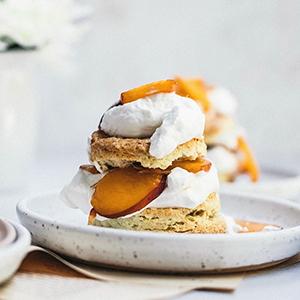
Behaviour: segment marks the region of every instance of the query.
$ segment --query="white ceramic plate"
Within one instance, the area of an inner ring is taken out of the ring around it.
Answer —
[[[12,226],[16,234],[14,240],[7,244],[0,247],[0,284],[4,282],[10,278],[16,271],[20,265],[23,259],[27,253],[31,242],[30,234],[24,227],[18,224],[14,224],[5,222],[9,227]]]
[[[187,234],[144,232],[138,232],[90,226],[86,225],[87,217],[79,211],[66,207],[54,193],[21,201],[17,207],[17,213],[22,224],[31,232],[34,243],[50,249],[63,255],[90,263],[130,269],[138,269],[150,271],[175,272],[192,272],[223,271],[259,268],[286,259],[300,252],[300,206],[291,202],[239,194],[221,194],[224,213],[238,218],[264,222],[279,225],[285,228],[284,230],[271,232],[240,234]]]
[[[281,197],[289,199],[297,200],[297,196],[300,196],[300,175],[297,171],[272,168],[266,166],[262,167],[261,178],[257,183],[252,183],[247,175],[239,176],[235,182],[231,183],[222,183],[221,187],[224,192],[246,192],[248,193],[272,196]]]

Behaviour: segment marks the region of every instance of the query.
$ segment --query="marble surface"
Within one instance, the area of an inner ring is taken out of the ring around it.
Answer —
[[[299,299],[300,287],[299,281],[300,275],[300,263],[283,269],[278,269],[256,273],[246,277],[242,282],[239,288],[233,293],[223,293],[203,291],[197,291],[191,292],[178,298],[183,300],[204,299],[266,299],[267,297],[273,299]],[[80,163],[86,161],[85,155],[69,155],[65,157],[46,157],[36,161],[28,176],[28,184],[26,188],[12,191],[0,191],[0,216],[14,220],[18,220],[15,213],[15,206],[18,201],[24,197],[50,191],[58,191],[66,181],[68,182]]]

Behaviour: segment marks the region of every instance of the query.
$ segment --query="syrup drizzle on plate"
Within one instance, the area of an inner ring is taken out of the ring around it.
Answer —
[[[241,228],[242,229],[238,232],[241,233],[251,233],[258,232],[273,231],[279,230],[283,229],[279,226],[271,224],[254,222],[244,220],[236,219],[235,221]]]

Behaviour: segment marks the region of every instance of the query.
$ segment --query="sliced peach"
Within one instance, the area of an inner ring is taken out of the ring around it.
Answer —
[[[163,80],[155,82],[154,82],[129,90],[125,92],[121,93],[121,98],[120,100],[123,104],[131,102],[141,98],[160,93],[167,93],[174,92],[176,89],[176,81],[172,80]]]
[[[259,179],[260,173],[258,165],[250,148],[247,142],[244,137],[240,136],[238,139],[238,148],[242,153],[244,157],[242,162],[241,163],[241,170],[247,172],[249,175],[252,181],[255,182]]]
[[[198,158],[195,160],[182,160],[184,161],[178,160],[174,161],[171,166],[170,166],[166,169],[165,170],[157,168],[153,169],[148,169],[140,167],[134,167],[139,170],[140,173],[146,173],[153,172],[161,174],[168,174],[172,171],[171,170],[177,167],[184,169],[190,172],[197,173],[200,171],[204,171],[207,172],[209,171],[211,166],[211,162],[202,158]]]
[[[142,172],[132,167],[127,167],[129,168],[114,169],[107,174],[96,184],[94,193],[91,202],[94,209],[99,215],[111,218],[115,218],[136,212],[144,207],[160,195],[160,193],[164,190],[166,181],[165,175],[154,172]]]
[[[211,166],[211,162],[202,158],[198,158],[195,160],[179,160],[173,161],[172,165],[170,166],[166,169],[158,169],[160,168],[149,169],[141,167],[135,167],[136,169],[140,171],[140,173],[144,173],[153,172],[163,174],[168,174],[172,171],[171,170],[177,167],[184,169],[190,172],[197,173],[200,171],[209,171]]]
[[[206,87],[204,82],[200,79],[183,79],[180,77],[176,77],[177,88],[176,93],[182,96],[191,98],[199,103],[205,112],[209,110],[211,108],[211,104],[207,96]]]
[[[211,166],[211,162],[207,160],[200,158],[197,159],[192,161],[191,160],[181,161],[175,161],[173,162],[171,167],[167,168],[170,169],[172,169],[178,167],[179,167],[188,171],[189,172],[197,173],[201,171],[209,172]]]

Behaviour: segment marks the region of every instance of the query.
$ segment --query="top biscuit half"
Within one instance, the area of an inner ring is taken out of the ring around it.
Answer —
[[[176,160],[194,160],[200,157],[204,157],[206,154],[206,145],[203,138],[194,138],[187,142],[180,145],[173,151],[164,157],[159,159],[150,155],[149,151],[150,145],[150,138],[127,138],[113,137],[106,135],[103,131],[97,130],[92,135],[90,145],[90,160],[94,163],[98,163],[102,170],[105,170],[110,167],[116,167],[123,168],[131,165],[136,164],[145,168],[157,168],[165,170]]]

